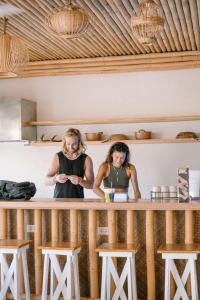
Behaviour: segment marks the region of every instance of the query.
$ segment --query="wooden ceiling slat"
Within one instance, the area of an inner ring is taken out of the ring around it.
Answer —
[[[200,31],[200,1],[198,0],[196,0],[197,6],[198,18],[199,26],[198,30]],[[199,50],[200,49],[200,45],[197,45],[197,49]]]
[[[83,0],[83,2],[85,2],[97,18],[98,19],[100,20],[100,24],[101,28],[106,28],[109,32],[109,37],[111,34],[113,38],[117,44],[122,50],[124,55],[127,55],[131,53],[131,52],[127,47],[126,42],[123,37],[122,40],[119,36],[117,30],[116,32],[116,27],[114,23],[109,16],[105,11],[106,10],[102,11],[101,10],[99,6],[99,2],[93,2],[89,0]]]
[[[92,39],[93,43],[96,45],[97,51],[99,47],[100,51],[101,49],[102,55],[98,55],[100,56],[105,56],[109,55],[110,50],[109,49],[109,48],[104,41],[105,40],[100,39],[97,33],[93,30],[89,32],[88,33],[85,37],[86,42],[87,40],[88,45]],[[97,55],[96,56],[97,58]]]
[[[134,36],[131,30],[130,25],[130,17],[124,8],[121,2],[121,1],[114,0],[110,0],[106,3],[109,3],[109,5],[118,18],[122,28],[123,28],[125,33],[132,42],[131,44],[134,49],[135,53],[139,54],[141,53],[145,54],[147,52],[143,46],[139,44],[137,40]],[[108,4],[107,5],[108,7]]]
[[[190,10],[188,2],[188,0],[182,0],[182,5],[184,13],[187,26],[189,35],[192,48],[192,50],[196,50],[197,49],[196,47],[194,34],[193,30],[193,26],[192,24]]]
[[[171,11],[169,7],[168,1],[166,0],[160,0],[161,3],[165,14],[165,22],[168,23],[170,30],[176,49],[176,51],[180,51],[182,50],[181,47],[180,42],[179,40],[177,31],[172,17]]]
[[[161,13],[164,18],[164,30],[162,30],[160,34],[164,41],[167,40],[169,42],[171,49],[171,51],[176,51],[176,48],[170,28],[165,16],[165,12],[162,6],[161,0],[157,0],[158,4],[160,8]]]
[[[199,51],[200,43],[200,32],[198,16],[198,9],[196,1],[192,0],[189,0],[189,4],[191,13],[191,18],[193,26],[194,35],[195,37],[196,47]]]
[[[96,39],[97,44],[99,47],[102,46],[106,52],[107,55],[106,56],[111,54],[109,53],[113,53],[113,55],[118,55],[118,51],[117,53],[116,48],[114,48],[112,44],[110,45],[104,38],[101,34],[100,35],[98,30],[97,32],[97,28],[93,28],[93,26],[90,31],[88,33],[89,37],[94,37],[95,41]]]
[[[131,3],[131,1],[123,0],[122,1],[122,2],[124,6],[128,12],[131,17],[132,12],[133,13],[135,13],[136,15],[136,13],[134,9],[134,7]]]
[[[184,13],[181,0],[175,0],[175,4],[177,9],[178,14],[181,26],[181,28],[185,41],[187,50],[192,50],[192,48],[190,40],[187,26]]]
[[[124,54],[124,51],[121,50],[112,38],[111,36],[110,40],[106,34],[105,36],[103,29],[97,24],[92,24],[93,29],[92,27],[91,34],[93,30],[93,32],[95,32],[96,37],[98,37],[104,44],[107,49],[109,49],[110,54],[112,53],[114,55],[120,55]]]
[[[187,49],[184,37],[182,30],[181,23],[180,18],[181,20],[181,12],[183,11],[180,11],[180,15],[178,15],[177,10],[177,8],[174,1],[169,1],[168,3],[171,13],[173,20],[174,23],[177,31],[178,37],[179,40],[181,45],[182,51],[186,51]]]
[[[112,32],[109,31],[108,26],[102,26],[102,23],[91,9],[90,14],[91,22],[95,29],[99,34],[104,36],[105,39],[112,48],[114,47],[118,54],[119,55],[124,55],[126,54],[124,50],[122,48],[120,44],[121,43],[117,43],[116,39],[112,33]],[[80,0],[76,0],[77,4],[82,4],[82,7],[88,11],[90,9],[88,5],[83,1],[83,2]]]
[[[94,4],[99,12],[111,26],[115,33],[118,37],[121,43],[123,43],[123,45],[127,52],[127,54],[135,53],[135,51],[131,44],[129,39],[127,37],[127,33],[124,29],[122,24],[120,24],[120,22],[118,18],[117,18],[115,14],[110,7],[105,0],[101,0],[101,2],[96,1]],[[87,0],[90,1],[91,3],[91,0]],[[104,2],[104,7],[103,5]]]
[[[102,45],[98,46],[96,42],[96,46],[94,41],[95,37],[90,36],[90,39],[88,35],[83,34],[79,39],[79,44],[86,48],[86,50],[90,53],[90,57],[102,56],[106,56],[106,51],[105,53],[103,48],[102,50]],[[88,58],[88,55],[87,56]]]

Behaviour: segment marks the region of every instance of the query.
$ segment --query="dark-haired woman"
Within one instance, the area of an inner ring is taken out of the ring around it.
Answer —
[[[116,192],[123,192],[128,193],[129,181],[131,180],[134,192],[135,198],[137,200],[142,197],[138,185],[137,174],[135,166],[129,163],[130,157],[130,153],[129,148],[126,144],[121,142],[117,142],[110,147],[107,157],[104,163],[100,165],[96,179],[94,184],[93,191],[99,196],[104,199],[105,197],[104,191],[100,187],[103,180],[104,188],[114,188]]]

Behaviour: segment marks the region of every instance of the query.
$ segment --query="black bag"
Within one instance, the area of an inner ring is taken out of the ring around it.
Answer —
[[[35,195],[36,191],[36,187],[34,183],[30,182],[27,181],[18,183],[16,182],[4,180],[0,180],[0,199],[2,200],[19,199],[26,200],[30,200],[31,197]]]

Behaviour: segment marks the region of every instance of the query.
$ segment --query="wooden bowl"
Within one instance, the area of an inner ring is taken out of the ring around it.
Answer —
[[[135,138],[138,140],[147,139],[151,139],[151,131],[146,131],[142,129],[141,129],[137,132],[135,132]]]
[[[96,133],[85,133],[86,137],[86,140],[89,141],[100,141],[102,138],[103,132],[100,132]]]
[[[113,141],[128,140],[128,137],[126,135],[122,134],[114,134],[110,136],[109,140]]]
[[[197,138],[197,135],[193,132],[182,132],[178,133],[176,137],[177,139],[180,138]]]

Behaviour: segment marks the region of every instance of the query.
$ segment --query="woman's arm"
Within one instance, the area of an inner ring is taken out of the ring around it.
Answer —
[[[59,155],[55,154],[52,160],[50,168],[46,176],[45,180],[45,184],[49,186],[52,185],[53,185],[57,182],[64,183],[66,182],[68,178],[66,174],[58,174],[59,168],[59,161],[58,156]]]
[[[95,193],[103,199],[105,199],[105,195],[104,191],[100,188],[103,178],[105,178],[106,170],[106,166],[104,162],[99,168],[96,178],[93,189],[94,193]]]
[[[134,192],[135,198],[135,200],[137,200],[141,198],[141,195],[138,184],[137,175],[136,169],[134,165],[130,165],[130,177]]]
[[[91,189],[93,188],[94,180],[93,164],[91,158],[88,156],[87,155],[85,162],[85,170],[84,179],[83,179],[79,177],[80,181],[79,179],[79,184],[84,188]]]

